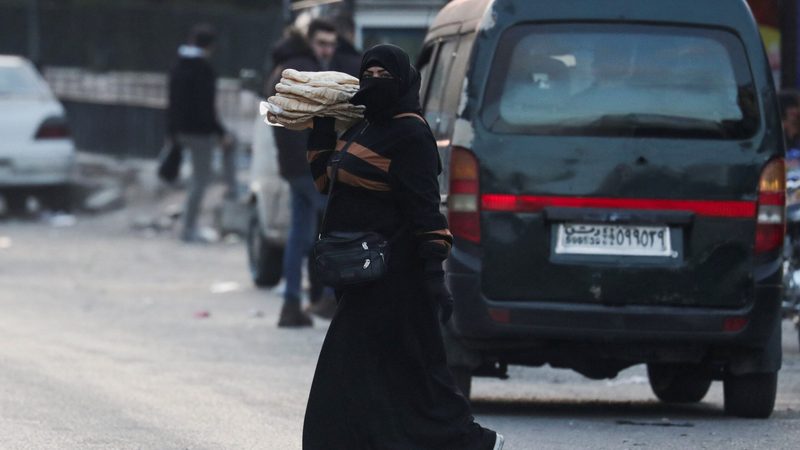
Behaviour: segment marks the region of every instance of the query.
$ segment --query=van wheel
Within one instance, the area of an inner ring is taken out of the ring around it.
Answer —
[[[710,368],[697,365],[675,364],[648,364],[648,376],[650,385],[653,392],[661,401],[671,403],[696,403],[701,401],[709,390],[712,380],[712,374]]]
[[[469,368],[461,366],[451,366],[450,369],[455,383],[457,387],[461,392],[465,398],[469,399],[471,392],[472,372]]]
[[[248,259],[251,276],[254,284],[258,287],[273,287],[279,283],[282,276],[283,254],[283,247],[269,242],[263,237],[257,215],[254,212],[249,220],[247,237]]]
[[[774,409],[777,387],[777,372],[771,373],[761,373],[741,375],[727,375],[724,381],[724,405],[726,414],[746,418],[768,418]]]

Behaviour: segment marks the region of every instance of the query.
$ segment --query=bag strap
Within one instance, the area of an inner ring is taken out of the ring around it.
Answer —
[[[330,176],[328,191],[328,196],[324,210],[320,227],[320,236],[325,226],[329,206],[331,202],[332,194],[337,177],[339,166],[344,156],[357,136],[361,135],[368,126],[369,124],[365,122],[358,131],[354,132],[340,151],[335,152],[332,158],[334,158],[333,163],[333,170]]]
[[[399,118],[410,117],[414,117],[421,121],[427,125],[428,123],[423,117],[416,113],[410,112],[406,112],[408,113],[403,113],[396,115],[393,117],[394,119]]]
[[[355,139],[365,131],[370,124],[366,121],[361,128],[351,136],[341,150],[337,152],[333,156],[333,170],[330,177],[328,189],[328,198],[323,213],[320,229],[320,237],[325,226],[328,210],[332,197],[333,188],[337,178],[339,166],[344,156]],[[388,241],[389,244],[395,242],[403,233],[407,229],[411,228],[410,224],[406,222]],[[414,117],[426,124],[428,123],[421,115],[414,113],[401,113],[393,117],[393,119],[408,117]]]

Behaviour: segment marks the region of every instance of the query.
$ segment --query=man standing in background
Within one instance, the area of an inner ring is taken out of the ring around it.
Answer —
[[[306,147],[309,131],[294,131],[274,126],[273,131],[277,148],[280,175],[287,181],[290,191],[291,222],[283,262],[283,270],[285,281],[284,302],[278,323],[278,327],[306,327],[312,325],[312,318],[301,309],[302,268],[304,260],[309,253],[316,234],[319,217],[324,207],[325,199],[316,189],[311,178],[306,158]],[[265,88],[267,96],[274,95],[274,87],[280,79],[283,70],[289,68],[301,71],[311,71],[330,70],[336,46],[336,28],[327,21],[316,19],[310,23],[306,38],[291,28],[273,51],[274,68]],[[335,302],[330,294],[322,298],[310,310],[325,316],[332,316],[332,311],[317,310],[324,305],[335,308]]]
[[[191,180],[183,215],[183,227],[180,238],[186,242],[200,242],[204,240],[198,232],[198,221],[206,188],[211,180],[213,153],[218,144],[225,150],[226,164],[226,171],[230,172],[233,168],[232,161],[227,161],[233,157],[233,139],[225,131],[218,118],[216,110],[216,73],[209,62],[216,40],[216,34],[212,27],[202,24],[193,27],[187,45],[182,45],[178,51],[178,61],[171,71],[169,78],[169,102],[167,110],[167,127],[170,139],[189,150],[192,168]],[[228,196],[234,196],[236,192],[229,179]],[[229,172],[225,178],[231,178]]]
[[[348,15],[340,15],[335,18],[335,22],[338,35],[336,52],[333,57],[331,70],[347,73],[352,76],[360,77],[361,54],[356,48],[354,44],[355,40],[355,24],[352,17]]]
[[[797,95],[793,92],[779,92],[779,104],[787,151],[796,148],[800,139],[800,103]]]

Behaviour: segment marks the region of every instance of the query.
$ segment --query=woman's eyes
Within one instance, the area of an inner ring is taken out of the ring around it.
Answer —
[[[374,73],[369,72],[365,72],[362,76],[364,78],[393,78],[392,74],[387,73],[383,73],[376,76],[372,74]]]

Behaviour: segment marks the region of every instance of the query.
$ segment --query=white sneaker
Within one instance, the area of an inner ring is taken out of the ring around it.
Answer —
[[[501,434],[497,433],[496,434],[496,440],[494,445],[493,450],[502,450],[504,443],[504,438]]]

